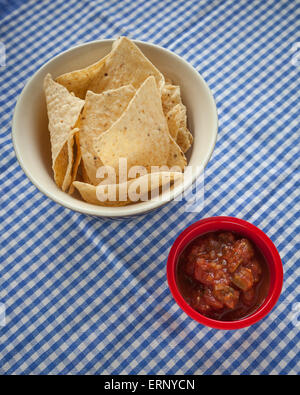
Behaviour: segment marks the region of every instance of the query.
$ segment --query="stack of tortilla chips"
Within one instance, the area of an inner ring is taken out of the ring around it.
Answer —
[[[115,170],[116,177],[113,181],[118,192],[118,199],[122,189],[134,188],[134,183],[138,182],[144,193],[149,193],[154,185],[162,187],[166,175],[173,181],[182,180],[182,172],[187,164],[185,154],[193,142],[192,136],[187,127],[186,109],[181,100],[180,88],[165,80],[163,75],[143,54],[135,44],[124,36],[114,42],[111,52],[98,62],[84,69],[61,75],[54,82],[50,74],[45,77],[44,84],[47,106],[52,153],[52,163],[55,182],[64,191],[73,192],[75,186],[85,201],[95,204],[121,205],[130,203],[133,199],[113,202],[100,202],[96,189],[102,181],[97,170],[106,165]],[[127,159],[127,170],[139,165],[147,170],[147,174],[140,174],[140,178],[120,183],[120,159]],[[157,172],[153,172],[153,166],[160,168]],[[177,171],[169,171],[170,167]],[[153,177],[157,179],[153,185]],[[108,189],[104,186],[103,193]],[[164,165],[166,170],[162,171]]]

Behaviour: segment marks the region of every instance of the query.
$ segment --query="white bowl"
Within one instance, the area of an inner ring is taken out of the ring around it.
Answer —
[[[160,206],[175,198],[193,183],[210,158],[216,142],[218,122],[216,106],[210,90],[201,75],[187,62],[175,54],[157,45],[135,41],[138,46],[157,68],[181,87],[182,99],[187,108],[189,128],[194,136],[194,142],[187,154],[188,164],[198,169],[186,183],[178,186],[171,191],[168,201],[148,201],[121,207],[106,207],[93,205],[69,195],[58,188],[54,181],[51,164],[51,150],[45,99],[43,89],[43,79],[48,72],[55,78],[63,73],[82,68],[95,62],[110,52],[113,40],[102,40],[86,43],[70,49],[56,56],[39,69],[27,83],[19,97],[15,108],[12,129],[13,142],[16,154],[20,164],[27,176],[40,191],[56,202],[70,209],[86,214],[103,217],[125,217],[143,214]]]

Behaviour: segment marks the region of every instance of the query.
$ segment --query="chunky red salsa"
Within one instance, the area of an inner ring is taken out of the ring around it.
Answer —
[[[177,281],[179,289],[186,301],[196,310],[207,317],[219,320],[231,321],[244,318],[258,308],[265,298],[268,291],[269,280],[267,266],[262,255],[254,245],[246,238],[225,230],[224,232],[212,232],[199,237],[188,246],[179,258],[177,274]]]

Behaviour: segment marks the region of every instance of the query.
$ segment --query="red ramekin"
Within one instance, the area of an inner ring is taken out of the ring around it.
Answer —
[[[280,256],[275,246],[268,236],[261,230],[252,224],[244,220],[232,217],[211,217],[199,221],[186,228],[178,237],[175,241],[169,253],[167,264],[167,276],[169,287],[177,304],[192,318],[198,322],[206,326],[218,329],[229,330],[234,330],[239,329],[253,325],[263,318],[270,312],[277,302],[281,292],[283,283],[283,269]],[[209,232],[219,231],[220,230],[233,231],[250,239],[259,249],[267,262],[270,275],[270,284],[269,291],[266,298],[260,307],[250,315],[243,319],[232,321],[222,321],[211,319],[194,310],[183,298],[176,284],[176,268],[180,254],[190,242],[199,236]]]

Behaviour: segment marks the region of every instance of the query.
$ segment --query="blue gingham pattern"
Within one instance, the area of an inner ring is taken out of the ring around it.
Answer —
[[[6,67],[0,67],[0,134],[1,194],[0,223],[1,246],[0,265],[0,309],[2,313],[0,324],[0,374],[277,374],[299,374],[299,319],[300,313],[299,256],[299,73],[300,69],[299,2],[292,0],[265,1],[133,0],[89,1],[85,0],[17,1],[0,0],[0,40],[6,47]],[[205,172],[205,206],[194,213],[185,212],[185,202],[172,202],[156,212],[127,221],[101,220],[76,213],[57,205],[38,191],[25,176],[15,157],[11,136],[11,121],[16,100],[28,78],[47,61],[64,50],[81,43],[102,38],[115,38],[120,35],[156,43],[182,56],[202,74],[214,94],[219,114],[219,134],[214,153]],[[185,227],[202,218],[217,215],[230,215],[246,219],[261,228],[271,237],[282,257],[285,275],[283,292],[276,307],[267,318],[249,328],[233,332],[219,331],[204,327],[191,320],[175,303],[169,291],[166,279],[166,261],[170,247],[178,235]]]

